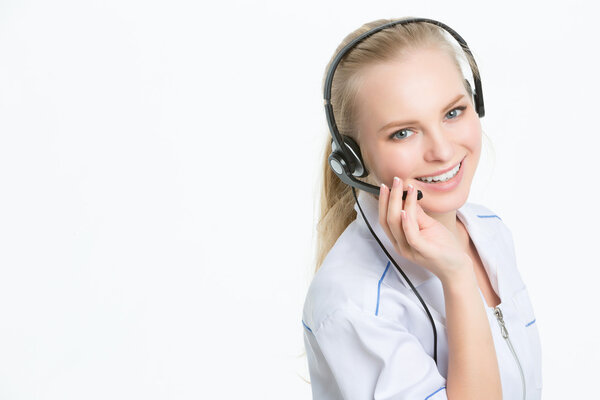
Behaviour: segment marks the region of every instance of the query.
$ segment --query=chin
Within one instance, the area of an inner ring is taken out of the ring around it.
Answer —
[[[444,214],[450,212],[455,211],[464,205],[468,199],[469,191],[462,190],[451,194],[434,194],[423,192],[423,198],[418,202],[427,214]]]

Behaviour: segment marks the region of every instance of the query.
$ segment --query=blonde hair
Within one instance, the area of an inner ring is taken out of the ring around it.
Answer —
[[[358,43],[344,58],[337,67],[332,83],[331,100],[337,126],[340,134],[350,136],[360,145],[358,134],[353,128],[354,122],[356,93],[360,82],[359,72],[367,66],[404,57],[417,49],[436,48],[446,52],[462,74],[457,48],[446,37],[447,33],[441,28],[430,23],[416,22],[407,24],[399,24],[381,31]],[[351,187],[343,183],[331,170],[328,163],[328,157],[331,152],[331,136],[327,135],[322,162],[322,181],[320,201],[320,214],[317,226],[316,272],[341,234],[356,217],[355,205]],[[335,55],[347,44],[360,35],[374,28],[396,20],[379,19],[365,24],[345,37],[326,67],[327,72]],[[471,54],[464,54],[475,76],[479,78],[478,70]],[[377,185],[375,179],[370,173],[363,181]],[[469,83],[465,78],[465,87],[468,93],[472,93]]]

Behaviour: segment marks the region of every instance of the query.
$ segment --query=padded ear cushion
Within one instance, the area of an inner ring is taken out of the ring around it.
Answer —
[[[363,177],[367,176],[368,172],[364,165],[358,144],[354,140],[348,136],[343,136],[343,139],[353,158],[350,162],[353,176],[358,177]]]
[[[353,139],[347,136],[342,135],[342,138],[350,155],[351,159],[346,159],[345,155],[341,149],[338,146],[336,141],[332,139],[332,152],[328,159],[331,167],[337,175],[346,174],[350,174],[356,177],[363,177],[368,174],[362,160],[359,147]]]
[[[475,94],[470,83],[467,79],[465,79],[465,83],[468,88],[468,91],[470,95],[473,99],[474,102],[474,100]]]

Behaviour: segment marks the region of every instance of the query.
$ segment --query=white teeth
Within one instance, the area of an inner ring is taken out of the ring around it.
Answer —
[[[421,181],[430,183],[430,182],[434,181],[438,182],[439,181],[446,181],[454,177],[460,168],[462,162],[455,167],[455,168],[451,170],[446,173],[436,176],[423,178],[416,178],[416,179]]]

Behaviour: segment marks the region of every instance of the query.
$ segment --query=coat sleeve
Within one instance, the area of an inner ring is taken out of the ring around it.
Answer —
[[[446,380],[439,372],[433,358],[428,355],[417,338],[413,335],[401,324],[368,314],[353,306],[348,306],[335,312],[325,319],[314,333],[317,343],[331,370],[344,399],[351,400],[375,399],[380,400],[416,399],[439,400],[446,399]]]

